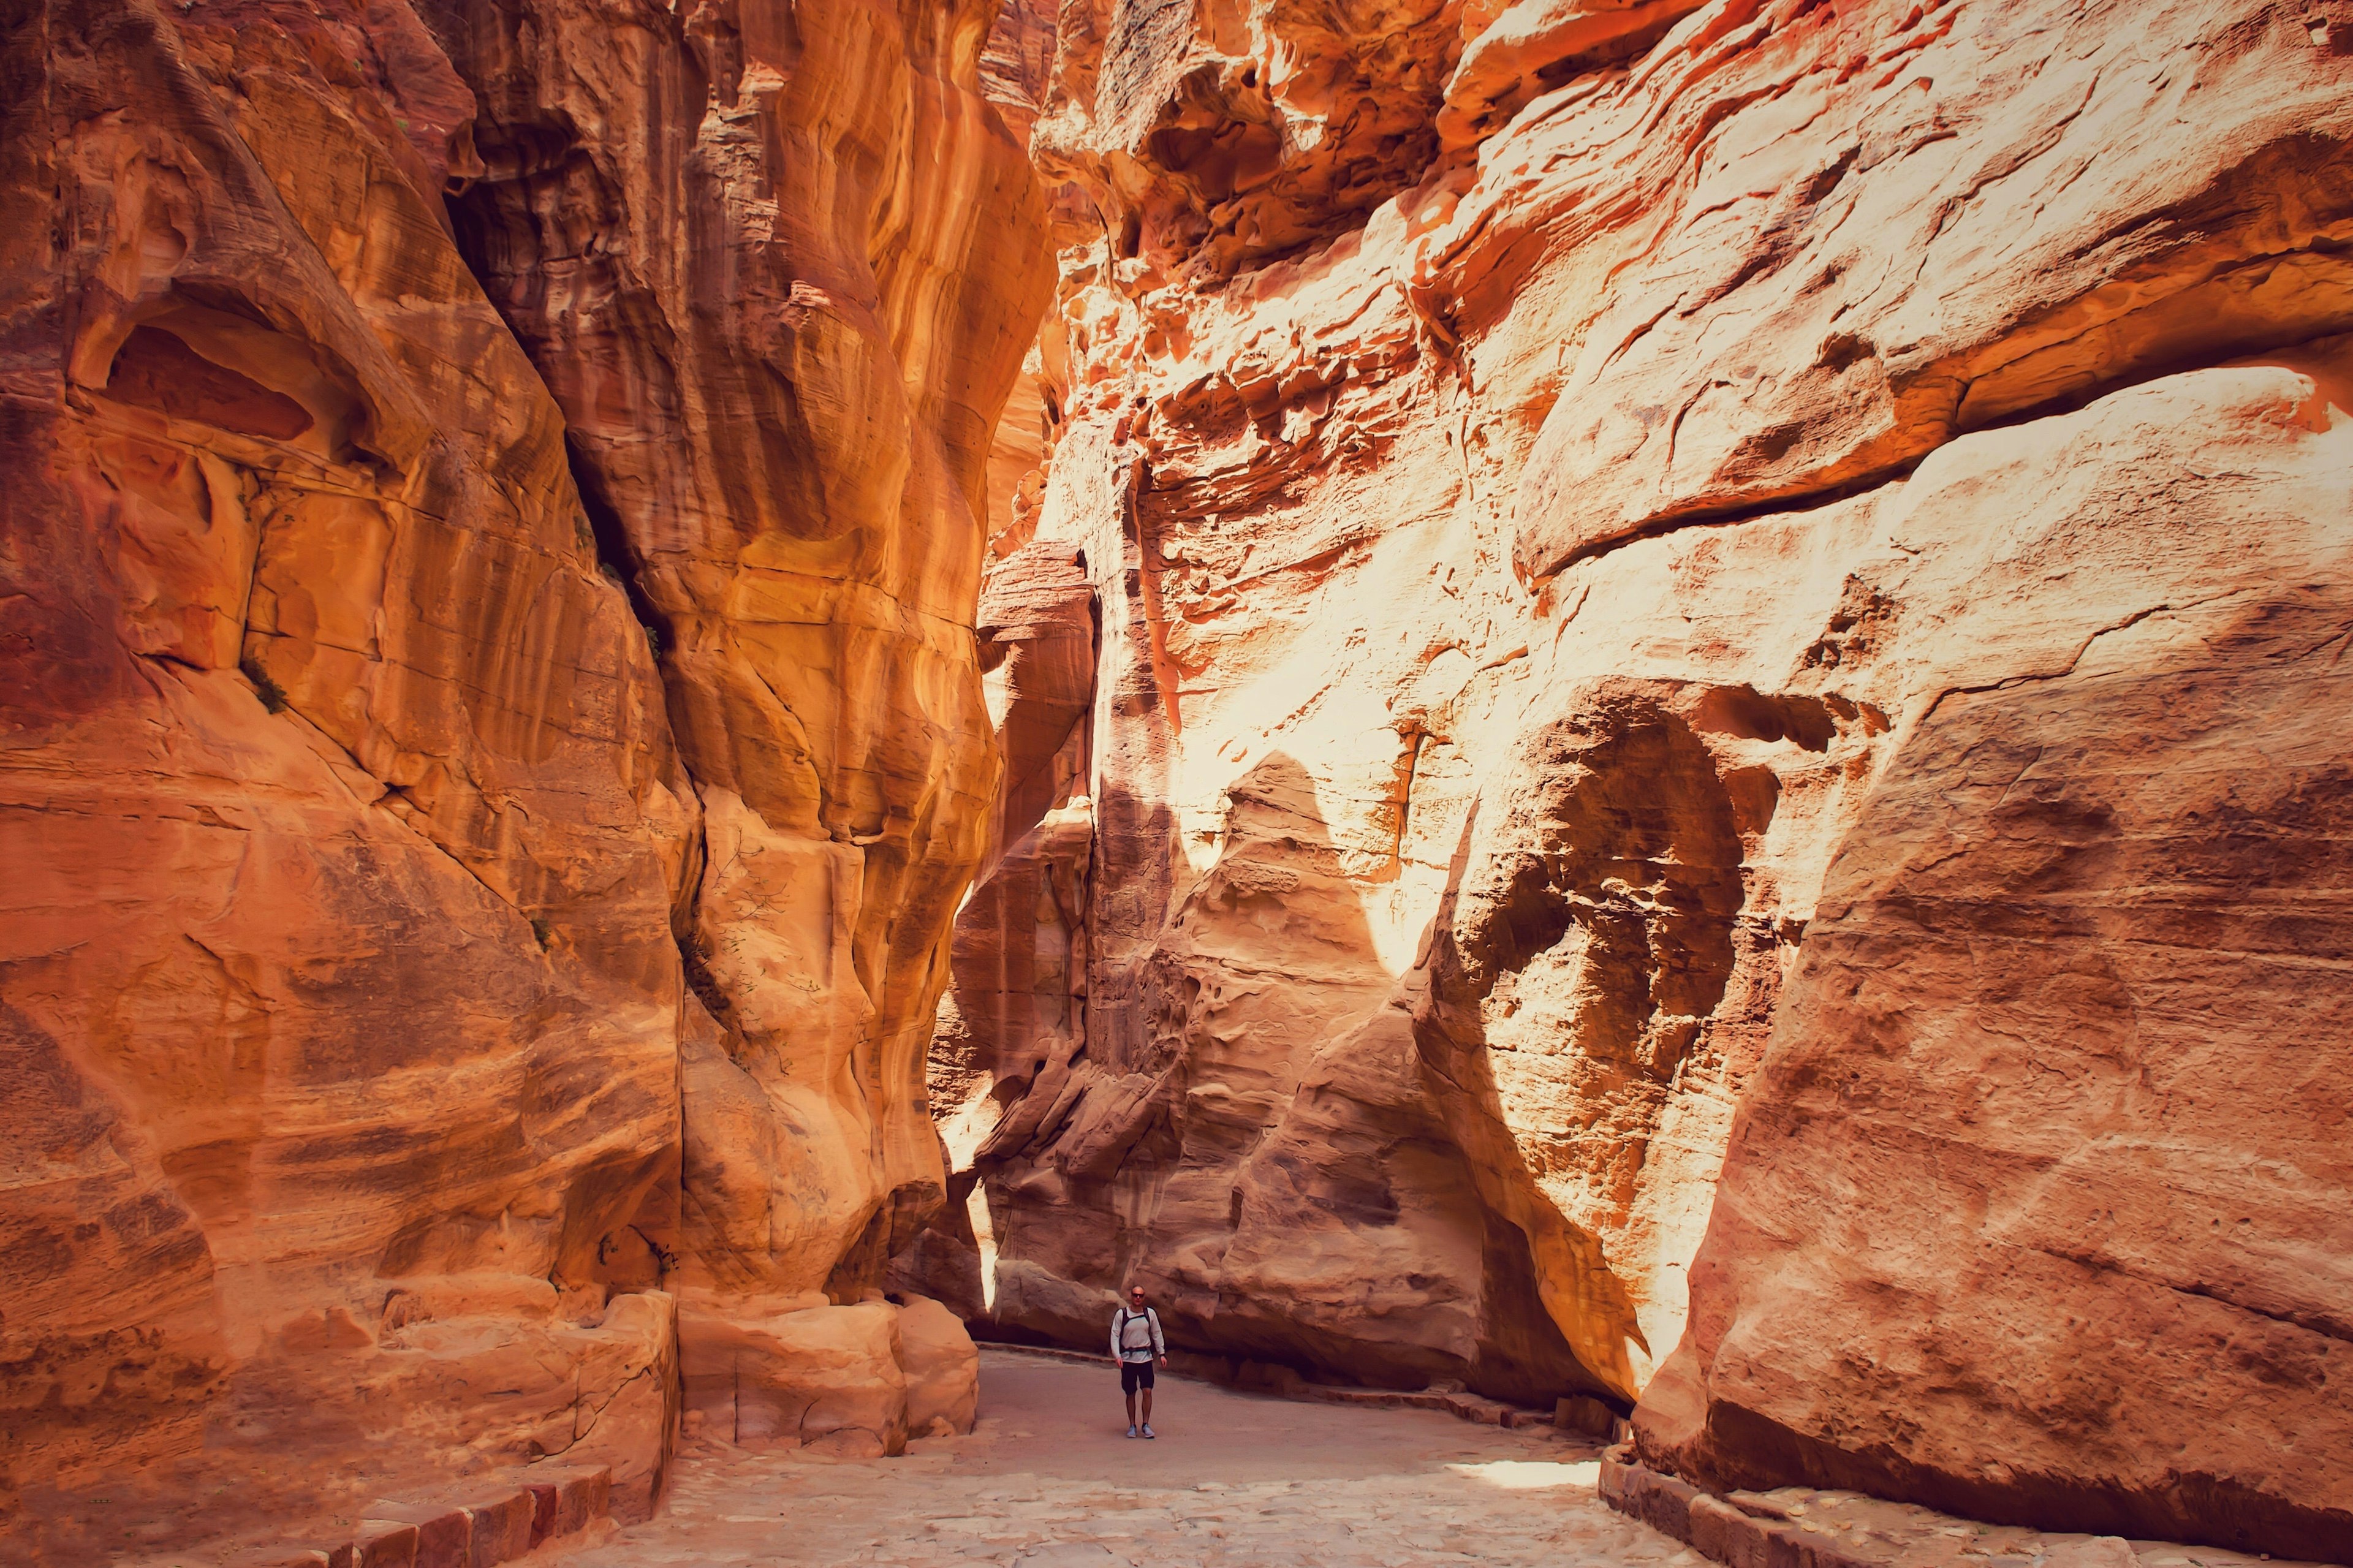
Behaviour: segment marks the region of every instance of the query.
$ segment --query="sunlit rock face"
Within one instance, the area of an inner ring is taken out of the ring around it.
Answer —
[[[619,26],[593,56],[569,47],[567,5],[451,4],[441,30],[482,104],[473,133],[486,170],[459,205],[457,234],[564,410],[584,497],[659,645],[674,730],[707,812],[698,888],[681,917],[694,992],[724,1029],[727,1057],[781,1128],[754,1173],[740,1140],[718,1139],[704,1166],[698,1127],[717,1108],[688,1091],[689,1288],[855,1297],[876,1285],[893,1235],[940,1194],[938,1143],[923,1109],[921,1065],[937,1001],[937,950],[983,841],[996,771],[971,637],[990,434],[1050,291],[1042,200],[1015,141],[972,81],[992,11],[982,5],[760,8],[739,20]]]
[[[881,1259],[943,1182],[921,1081],[952,910],[984,847],[997,766],[971,634],[991,432],[1050,289],[1043,201],[1016,140],[978,91],[988,6],[755,4],[680,16],[479,1],[47,3],[15,8],[0,31],[0,383],[8,441],[0,458],[0,1027],[7,1106],[0,1114],[0,1556],[68,1562],[349,1513],[353,1502],[548,1453],[611,1466],[621,1512],[650,1505],[686,1391],[728,1342],[874,1345],[839,1426],[887,1440],[972,1413],[953,1330],[881,1302]]]
[[[962,912],[930,1075],[953,1200],[902,1268],[995,1332],[1096,1342],[1113,1287],[1145,1281],[1182,1348],[1378,1384],[1451,1381],[1530,1401],[1584,1389],[1631,1406],[1646,1458],[1715,1482],[1831,1481],[2022,1521],[2339,1556],[2353,1485],[2346,1020],[2342,731],[2353,708],[2340,638],[2353,598],[2353,16],[2236,0],[2127,5],[2036,0],[1159,5],[1064,5],[1031,139],[1061,214],[1060,301],[1036,352],[1046,459],[1018,481],[992,546],[979,630],[1007,777],[988,875]]]

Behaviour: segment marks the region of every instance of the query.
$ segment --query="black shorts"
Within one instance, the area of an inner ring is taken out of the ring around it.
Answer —
[[[1132,1395],[1140,1389],[1150,1390],[1155,1386],[1155,1367],[1151,1361],[1137,1363],[1123,1361],[1121,1364],[1121,1382],[1124,1394]]]

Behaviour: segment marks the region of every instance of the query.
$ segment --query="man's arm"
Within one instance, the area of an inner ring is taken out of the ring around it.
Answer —
[[[1112,1321],[1110,1333],[1111,1358],[1116,1363],[1121,1359],[1120,1330],[1122,1325],[1122,1313],[1115,1309]]]
[[[1167,1363],[1165,1341],[1155,1310],[1150,1310],[1149,1323],[1155,1352],[1164,1368]]]

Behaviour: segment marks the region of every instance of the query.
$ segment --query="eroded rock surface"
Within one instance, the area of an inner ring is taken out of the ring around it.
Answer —
[[[682,932],[699,994],[724,1026],[728,1058],[783,1128],[751,1190],[731,1178],[691,1193],[689,1281],[767,1292],[871,1289],[892,1235],[939,1192],[937,1144],[916,1091],[935,1004],[934,954],[982,841],[995,773],[970,640],[989,435],[1046,294],[1041,202],[1017,145],[967,80],[990,6],[841,7],[754,18],[691,48],[654,26],[617,30],[615,63],[566,47],[567,6],[452,5],[441,27],[484,105],[474,134],[487,170],[460,205],[459,235],[563,406],[591,517],[601,517],[656,641],[681,749],[707,809],[701,883]],[[584,247],[582,214],[617,216]]]
[[[931,1077],[953,1200],[902,1267],[988,1331],[1095,1343],[1116,1286],[1144,1279],[1181,1346],[1341,1379],[1636,1402],[1646,1455],[1730,1485],[1846,1485],[2012,1521],[2329,1556],[2353,1500],[2344,1355],[2348,1081],[2333,970],[2348,876],[2335,857],[2353,495],[2346,239],[2353,237],[2353,15],[2244,0],[2136,5],[2032,0],[1160,5],[1062,5],[1031,152],[1092,223],[1062,223],[1060,299],[1034,359],[1048,435],[994,542],[980,629],[1008,780],[991,871],[962,914]]]
[[[891,1239],[942,1187],[921,1081],[951,910],[984,847],[996,766],[971,634],[990,435],[1049,289],[1042,195],[975,74],[993,12],[975,4],[613,10],[489,1],[41,3],[1,18],[0,594],[5,1175],[0,1175],[0,1400],[10,1558],[70,1560],[267,1526],[542,1453],[608,1464],[624,1516],[650,1506],[679,1414],[681,1324],[793,1300],[899,1339],[879,1278]],[[925,1419],[970,1422],[953,1338],[925,1321]],[[908,1395],[894,1359],[867,1357],[872,1383]]]

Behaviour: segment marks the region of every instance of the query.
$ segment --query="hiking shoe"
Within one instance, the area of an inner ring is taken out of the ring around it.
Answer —
[[[1155,1438],[1156,1435],[1149,1425],[1144,1425],[1141,1429],[1141,1435],[1145,1438]]]
[[[1128,1438],[1135,1438],[1139,1433],[1136,1426],[1132,1425],[1127,1427],[1125,1435]]]

